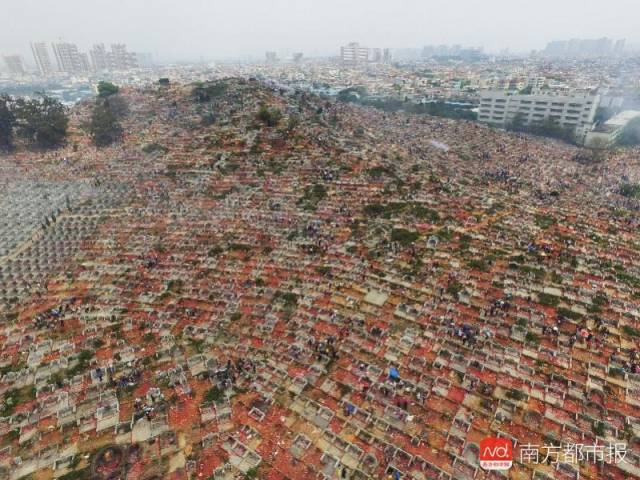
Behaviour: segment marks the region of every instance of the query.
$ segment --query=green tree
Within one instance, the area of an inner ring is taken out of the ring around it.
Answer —
[[[626,125],[618,138],[618,144],[625,146],[629,146],[640,145],[640,117],[638,117],[633,119]]]
[[[623,196],[633,198],[640,198],[640,184],[624,183],[620,186],[619,193]]]
[[[15,111],[17,130],[18,134],[25,138],[30,142],[41,148],[51,148],[59,146],[64,142],[66,136],[68,125],[67,109],[62,103],[55,99],[44,94],[41,94],[41,98],[31,99],[20,98],[15,101]]]
[[[208,403],[215,402],[219,402],[224,399],[224,391],[222,390],[217,386],[214,386],[208,390],[205,394],[204,399],[204,401]]]
[[[525,124],[526,120],[524,114],[521,112],[517,112],[510,124],[508,125],[507,129],[510,130],[517,131],[521,131],[525,128]]]
[[[563,127],[557,122],[552,119],[545,119],[542,123],[534,128],[534,132],[541,135],[559,139],[564,140],[570,143],[575,141],[574,134],[572,130],[568,128]]]
[[[367,97],[367,91],[365,87],[361,86],[354,86],[342,90],[338,93],[337,97],[339,101],[348,102],[357,102]]]
[[[110,82],[104,81],[99,81],[97,88],[99,97],[106,98],[119,92],[119,87]]]
[[[524,117],[519,114],[518,113],[507,127],[508,130],[518,131],[546,137],[554,138],[563,140],[569,143],[574,143],[575,141],[574,131],[572,129],[564,127],[554,120],[550,118],[546,118],[540,121],[527,125],[524,124]]]
[[[122,129],[116,117],[109,106],[108,102],[99,100],[95,105],[93,109],[89,126],[89,133],[94,144],[99,147],[107,146],[119,140],[122,136]]]
[[[223,82],[196,82],[193,89],[192,93],[194,97],[197,102],[202,103],[208,102],[215,98],[222,96],[226,92],[228,88],[228,83],[221,81]]]
[[[126,116],[129,112],[129,108],[128,104],[123,96],[119,94],[109,96],[109,97],[104,100],[113,114],[119,118]]]
[[[391,233],[391,240],[397,242],[404,246],[407,246],[412,244],[419,239],[419,233],[414,231],[410,231],[402,228],[394,228]]]
[[[253,479],[257,478],[258,473],[258,469],[257,467],[253,467],[247,471],[245,475],[247,479]]]
[[[278,125],[282,117],[282,112],[277,108],[270,108],[265,105],[262,105],[259,110],[257,115],[258,119],[270,127],[274,127]]]
[[[0,95],[0,150],[8,150],[12,148],[13,130],[15,123],[15,116],[12,107],[12,99],[7,95]]]
[[[435,101],[426,103],[412,104],[406,109],[410,112],[418,114],[425,114],[429,115],[456,119],[477,120],[477,114],[470,109],[472,108],[465,106],[461,106],[441,101]]]

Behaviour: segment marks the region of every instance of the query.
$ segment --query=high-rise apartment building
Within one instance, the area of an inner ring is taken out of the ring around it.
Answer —
[[[267,64],[268,63],[276,63],[277,61],[277,56],[276,52],[271,51],[267,51],[265,55]]]
[[[553,41],[548,43],[544,52],[547,56],[563,56],[567,54],[568,48],[568,41]]]
[[[34,59],[40,75],[45,76],[52,74],[55,70],[52,63],[46,44],[42,42],[31,43],[31,48]]]
[[[138,60],[136,54],[128,51],[125,44],[111,44],[110,60],[111,70],[126,70],[138,68]]]
[[[341,59],[343,64],[350,65],[354,65],[367,62],[369,59],[369,48],[360,46],[358,42],[352,42],[345,46],[341,47]]]
[[[112,44],[110,50],[107,50],[104,44],[95,44],[90,51],[91,66],[94,71],[103,71],[126,70],[138,68],[140,62],[138,56],[134,53],[128,51],[125,44]]]
[[[136,53],[135,56],[136,54],[137,63],[140,68],[150,68],[152,67],[154,63],[152,54],[147,52],[147,53],[142,52],[144,53]]]
[[[60,42],[58,43],[53,43],[52,46],[58,67],[59,71],[71,74],[75,74],[86,73],[89,68],[87,55],[79,52],[77,45],[70,43]]]
[[[110,64],[109,53],[105,48],[104,44],[97,44],[92,47],[89,53],[91,62],[91,66],[94,71],[101,71],[110,70]]]
[[[612,53],[618,53],[618,49],[624,48],[624,40],[619,41],[614,45],[613,40],[605,37],[597,39],[571,39],[567,41],[553,41],[548,43],[543,53],[548,56],[557,57],[601,57],[609,55]]]
[[[90,62],[88,54],[85,52],[81,52],[80,55],[79,53],[80,57],[81,70],[79,73],[85,72],[89,72],[90,70]]]
[[[25,71],[23,62],[21,56],[17,55],[7,55],[2,57],[10,75],[24,75]]]
[[[620,55],[624,52],[626,41],[626,39],[620,39],[615,43],[613,51],[615,55]]]

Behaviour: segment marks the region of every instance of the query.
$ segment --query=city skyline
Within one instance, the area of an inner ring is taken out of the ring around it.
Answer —
[[[302,58],[331,58],[338,59],[344,63],[359,63],[345,61],[345,49],[354,46],[366,51],[367,61],[388,63],[393,59],[404,61],[424,60],[440,56],[444,57],[477,56],[508,53],[523,57],[530,54],[535,54],[550,58],[567,57],[583,58],[614,55],[633,54],[637,51],[634,45],[627,46],[627,38],[614,39],[604,37],[596,39],[583,39],[555,40],[549,41],[544,49],[527,52],[512,52],[507,48],[497,52],[486,52],[483,46],[472,46],[457,44],[439,44],[416,46],[406,48],[370,47],[353,42],[340,46],[338,51],[319,56],[287,48],[283,51],[266,50],[266,62],[274,63],[284,60],[299,63]],[[146,52],[127,52],[128,45],[118,42],[109,44],[111,51],[105,51],[105,43],[100,42],[94,43],[84,51],[76,43],[59,40],[58,42],[30,41],[31,55],[24,57],[21,53],[1,52],[4,62],[4,67],[10,72],[24,74],[31,70],[45,76],[54,73],[80,73],[92,71],[126,69],[153,64],[153,54]],[[72,50],[71,57],[80,57],[74,60],[80,63],[79,68],[70,68],[62,62],[57,51],[61,47]],[[45,58],[51,65],[43,71],[41,55],[37,50],[44,50],[44,57],[49,56],[49,48],[55,59],[55,67],[51,58]],[[237,60],[244,59],[260,62],[262,56],[258,54],[236,58]],[[185,59],[176,63],[190,63]],[[202,55],[198,60],[203,61]]]
[[[32,71],[43,77],[60,73],[73,74],[87,74],[91,72],[112,71],[120,71],[133,69],[150,65],[150,54],[128,51],[126,43],[111,43],[108,50],[104,43],[96,43],[87,51],[78,48],[77,44],[69,42],[50,42],[38,41],[30,42],[31,56],[27,62],[21,55],[17,54],[2,55],[6,69],[14,75],[23,75]],[[25,68],[25,64],[34,66],[35,68]]]
[[[301,51],[310,57],[337,55],[340,46],[354,41],[384,48],[418,48],[431,44],[460,44],[466,46],[483,46],[487,52],[499,52],[506,48],[513,52],[525,53],[534,50],[543,50],[550,41],[577,38],[626,38],[628,46],[640,43],[640,35],[634,25],[640,6],[628,0],[613,0],[605,9],[596,1],[580,2],[582,22],[569,21],[575,13],[575,2],[554,3],[548,0],[541,0],[535,9],[527,8],[527,18],[523,17],[517,3],[506,11],[496,0],[479,5],[469,2],[452,12],[447,4],[439,0],[425,4],[409,0],[393,4],[380,1],[352,2],[346,7],[333,0],[327,2],[278,0],[267,5],[247,0],[221,5],[208,5],[198,0],[189,0],[179,5],[162,0],[151,10],[141,2],[112,2],[110,11],[101,12],[100,18],[90,14],[85,5],[77,0],[65,0],[52,4],[36,0],[10,2],[2,8],[5,13],[0,20],[0,44],[4,55],[19,54],[28,59],[29,43],[39,41],[76,43],[81,50],[88,51],[95,43],[127,43],[133,51],[150,52],[161,61],[211,60],[229,58],[263,58],[266,50],[282,53]],[[31,19],[34,10],[49,21],[39,24]],[[524,26],[537,25],[523,36]]]

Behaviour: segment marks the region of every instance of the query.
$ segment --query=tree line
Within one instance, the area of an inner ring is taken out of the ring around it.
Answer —
[[[540,121],[527,125],[525,116],[521,113],[517,113],[511,122],[506,125],[506,130],[516,132],[527,133],[562,140],[568,143],[576,144],[576,140],[574,130],[568,127],[564,127],[554,120],[550,118],[546,118]]]
[[[477,114],[473,112],[470,105],[465,105],[442,101],[435,101],[423,103],[417,103],[410,101],[407,96],[403,99],[391,97],[375,97],[369,96],[367,90],[361,86],[347,88],[340,91],[336,96],[339,101],[350,103],[355,103],[366,106],[373,107],[386,112],[397,112],[401,111],[419,115],[428,115],[454,119],[477,120]]]
[[[0,151],[8,152],[14,149],[17,141],[21,140],[26,146],[41,149],[50,149],[59,147],[65,144],[67,138],[69,122],[69,109],[58,100],[40,91],[32,98],[14,97],[4,94],[0,96]],[[99,82],[98,93],[94,103],[89,121],[85,128],[95,146],[101,147],[121,140],[123,130],[119,121],[127,112],[128,108],[123,98],[118,94],[119,88],[109,82]]]
[[[68,115],[67,108],[57,100],[42,93],[35,98],[30,99],[24,98],[14,98],[7,95],[0,95],[0,149],[7,151],[13,149],[17,138],[22,138],[25,143],[32,146],[45,149],[59,146],[63,144],[67,133],[68,123]]]

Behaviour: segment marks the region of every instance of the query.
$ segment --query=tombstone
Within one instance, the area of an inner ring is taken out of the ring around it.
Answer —
[[[151,429],[151,423],[146,417],[142,417],[136,421],[133,425],[131,432],[131,443],[137,443],[144,442],[148,440],[153,437]]]
[[[96,413],[96,431],[100,431],[104,430],[108,428],[115,427],[119,422],[119,409],[117,403],[99,407]]]
[[[85,433],[95,431],[97,423],[95,412],[91,412],[79,417],[77,421],[78,423],[78,427],[79,433]]]

